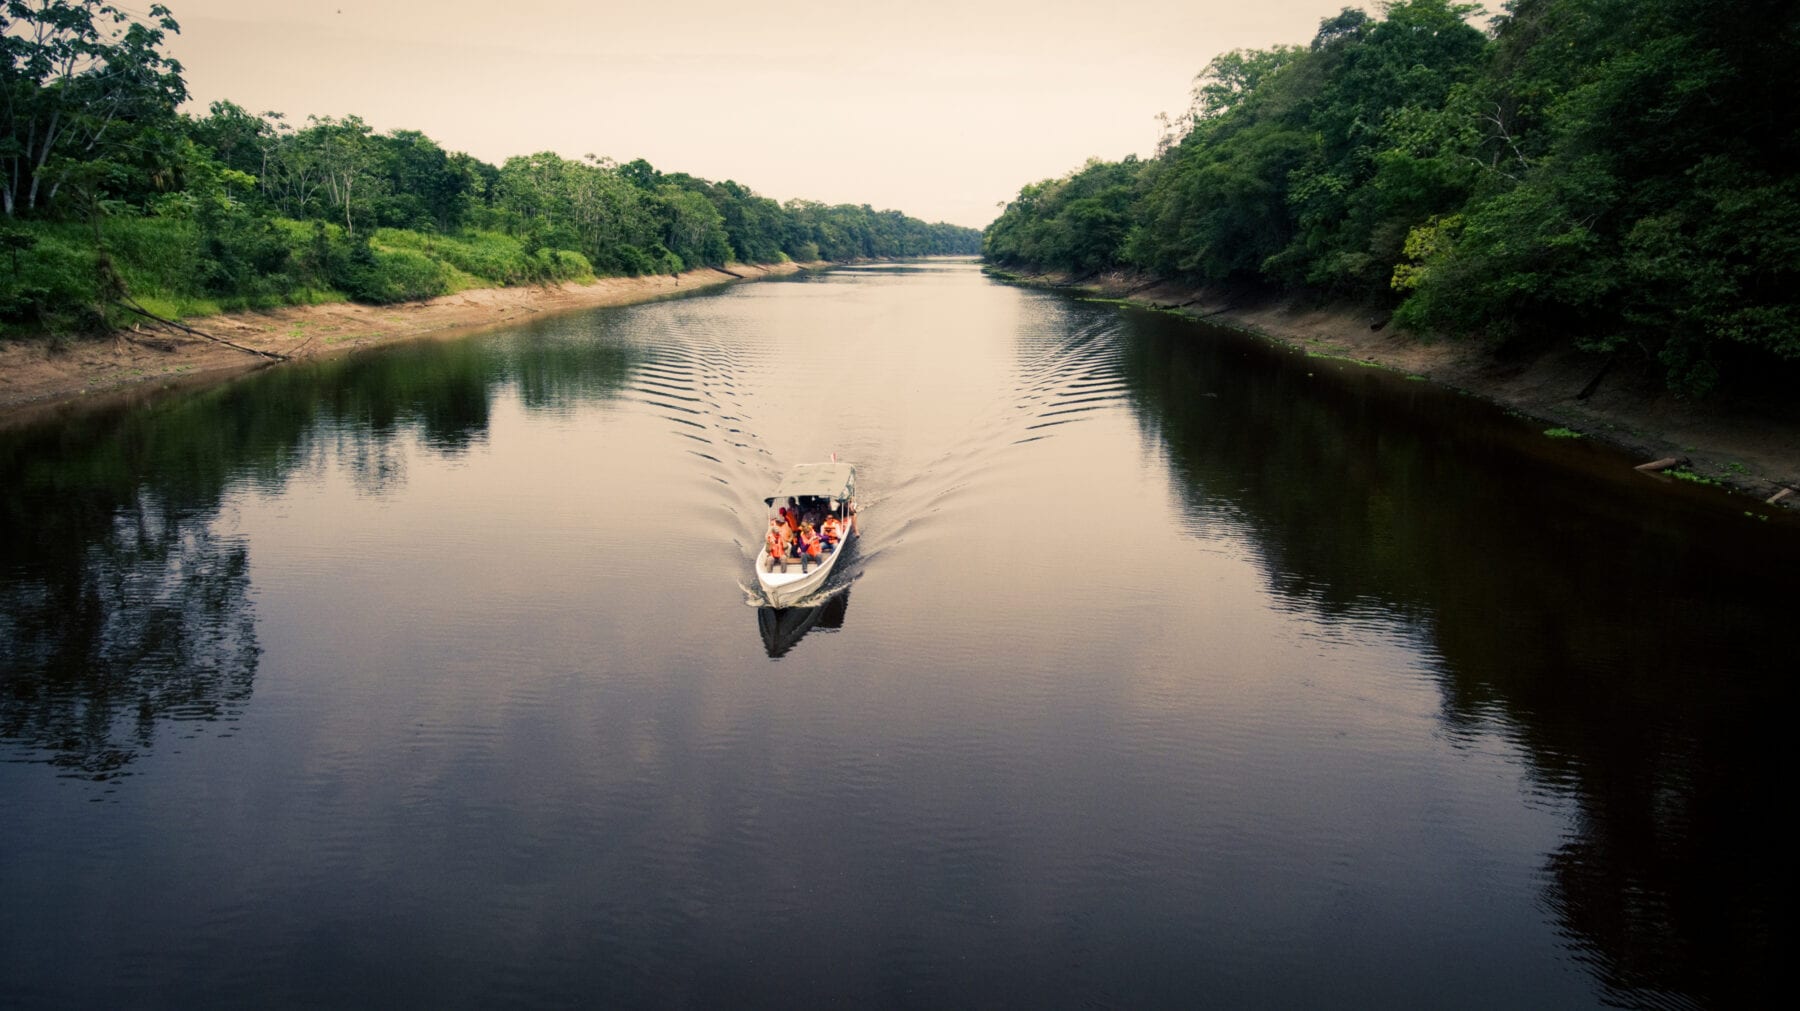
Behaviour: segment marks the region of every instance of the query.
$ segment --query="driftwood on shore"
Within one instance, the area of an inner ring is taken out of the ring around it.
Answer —
[[[1577,401],[1585,401],[1597,390],[1601,382],[1613,367],[1617,359],[1615,355],[1608,358],[1585,386],[1574,396]]]
[[[1637,465],[1634,469],[1641,472],[1654,473],[1668,470],[1685,465],[1689,462],[1687,457],[1667,457]]]
[[[146,318],[164,326],[253,355],[276,361],[289,361],[289,355],[252,348],[193,328],[160,316],[145,309],[127,296],[120,299],[117,304],[123,309]]]
[[[1784,487],[1764,501],[1766,505],[1777,505],[1794,496],[1796,492],[1791,488]]]
[[[120,331],[115,335],[120,339],[161,352],[168,353],[176,350],[176,342],[159,337],[149,336],[150,332],[143,329],[135,322],[128,331]]]

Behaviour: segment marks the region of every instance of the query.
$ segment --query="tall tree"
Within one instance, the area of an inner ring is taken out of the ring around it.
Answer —
[[[299,134],[302,144],[314,153],[324,181],[324,192],[331,205],[341,209],[347,234],[354,235],[354,213],[359,200],[365,207],[378,195],[386,179],[378,173],[380,156],[371,127],[358,116],[351,115],[339,120],[328,117],[309,117],[309,126]]]
[[[180,32],[167,7],[153,4],[142,22],[115,5],[92,0],[7,0],[0,12],[0,200],[7,216],[39,210],[54,201],[59,186],[77,167],[90,166],[83,177],[98,177],[91,163],[121,157],[134,161],[128,149],[134,140],[156,142],[157,128],[173,124],[175,107],[187,97],[180,64],[160,51],[167,34]]]

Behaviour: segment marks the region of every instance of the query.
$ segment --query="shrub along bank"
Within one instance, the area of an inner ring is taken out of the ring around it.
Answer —
[[[34,222],[21,229],[34,240],[5,289],[9,299],[0,305],[8,330],[56,334],[103,330],[133,314],[113,299],[174,320],[237,310],[349,300],[380,304],[424,299],[471,288],[592,279],[594,268],[579,252],[547,248],[532,250],[505,233],[478,231],[448,236],[385,228],[350,239],[338,225],[273,218],[245,244],[227,247],[190,220],[156,217],[116,217],[105,221],[99,243],[86,223]]]

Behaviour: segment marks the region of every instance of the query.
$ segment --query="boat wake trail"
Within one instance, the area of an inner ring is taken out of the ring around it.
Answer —
[[[1004,481],[1027,462],[1017,454],[1034,452],[1033,446],[1130,403],[1130,387],[1121,370],[1120,323],[1115,310],[1046,297],[1017,332],[1008,386],[996,391],[989,407],[971,421],[963,436],[897,480],[884,484],[871,480],[863,497],[866,512],[880,516],[862,550],[868,562],[912,538],[960,528],[970,513],[980,513],[987,486]]]
[[[1035,453],[1130,402],[1119,341],[1123,326],[1117,308],[1022,292],[1020,310],[987,330],[960,328],[969,321],[939,312],[927,282],[882,276],[817,283],[800,295],[813,307],[797,317],[791,290],[682,301],[646,307],[625,323],[641,357],[619,396],[627,408],[664,425],[671,459],[685,460],[679,479],[693,482],[681,509],[685,535],[733,546],[727,563],[745,573],[762,549],[767,495],[801,446],[838,450],[858,468],[861,521],[855,551],[842,559],[821,592],[829,595],[859,578],[878,558],[916,539],[955,536],[1005,496],[999,491],[1042,463]],[[765,298],[770,314],[745,313],[743,301]],[[949,299],[956,273],[943,283]]]
[[[744,329],[741,315],[721,300],[703,299],[659,306],[637,318],[637,336],[645,347],[643,360],[622,397],[636,409],[665,422],[674,450],[691,459],[693,487],[686,518],[697,536],[735,547],[735,565],[750,566],[761,549],[766,512],[761,499],[778,479],[781,465],[758,429],[757,412],[764,399],[760,392],[779,382],[781,363],[768,351],[768,336]]]

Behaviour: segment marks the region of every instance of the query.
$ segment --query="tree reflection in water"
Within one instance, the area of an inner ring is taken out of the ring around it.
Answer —
[[[517,381],[527,410],[561,410],[573,402],[610,398],[625,384],[637,361],[631,347],[595,338],[592,325],[578,318],[523,330],[507,339],[415,344],[331,360],[297,363],[203,391],[72,414],[49,423],[0,434],[0,633],[0,746],[21,761],[45,762],[75,777],[112,780],[153,746],[160,723],[232,720],[251,696],[260,652],[249,591],[248,545],[217,530],[220,503],[232,488],[247,484],[277,492],[295,470],[336,462],[364,494],[379,495],[405,481],[406,435],[433,452],[454,457],[485,440],[496,386]]]
[[[1784,741],[1793,709],[1785,659],[1770,631],[1785,625],[1782,604],[1763,590],[1768,572],[1793,571],[1796,537],[1677,494],[1663,494],[1618,461],[1568,480],[1543,480],[1548,439],[1478,402],[1350,365],[1314,361],[1299,369],[1284,353],[1231,334],[1148,314],[1128,313],[1120,366],[1147,434],[1166,447],[1194,532],[1231,524],[1250,535],[1272,589],[1329,618],[1399,615],[1427,633],[1437,650],[1443,718],[1453,736],[1497,733],[1520,748],[1534,791],[1575,803],[1574,835],[1548,857],[1546,904],[1612,997],[1628,1006],[1664,998],[1740,1001],[1777,978],[1773,924],[1785,915],[1785,858],[1766,827],[1768,807],[1786,797]]]
[[[73,776],[102,780],[120,775],[139,753],[151,749],[159,721],[230,721],[251,694],[259,650],[248,592],[248,552],[243,541],[214,535],[209,514],[182,518],[146,496],[113,517],[110,528],[66,568],[0,584],[0,686],[0,736],[20,749],[27,760],[43,760]]]

